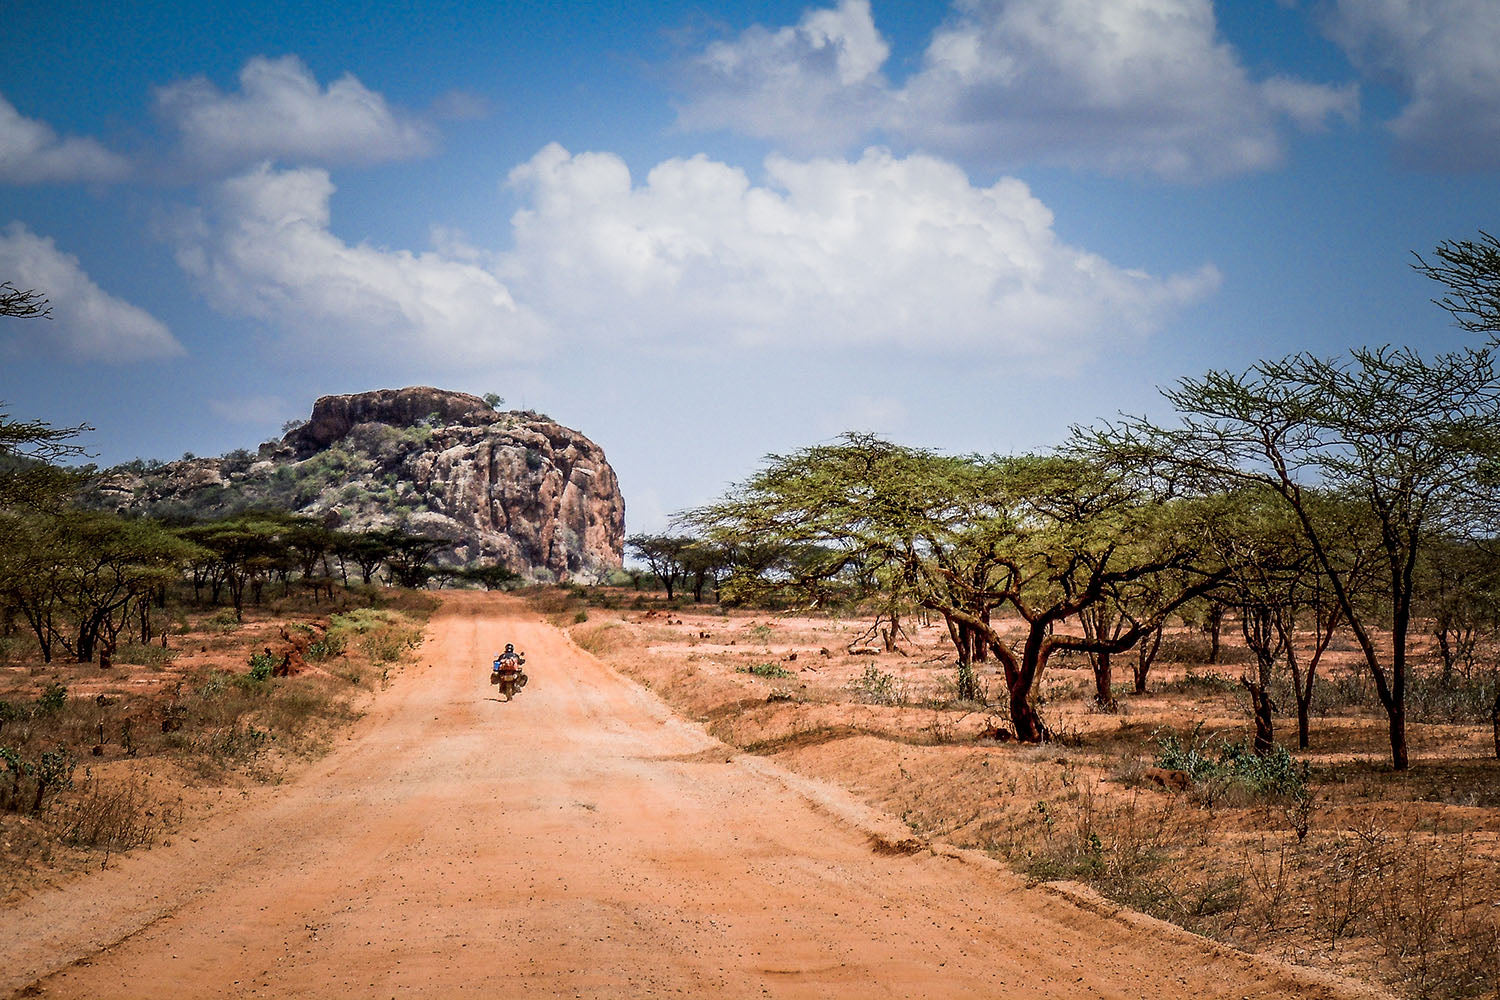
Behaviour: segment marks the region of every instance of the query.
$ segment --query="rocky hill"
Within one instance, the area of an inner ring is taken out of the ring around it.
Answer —
[[[531,411],[497,412],[477,396],[422,386],[319,398],[308,421],[253,453],[247,451],[149,466],[138,463],[112,470],[96,484],[92,501],[99,506],[163,516],[218,517],[253,507],[270,507],[323,517],[353,531],[395,527],[452,540],[452,546],[439,554],[440,561],[460,565],[493,558],[531,578],[562,579],[621,566],[624,534],[624,505],[615,475],[600,448],[582,434]]]

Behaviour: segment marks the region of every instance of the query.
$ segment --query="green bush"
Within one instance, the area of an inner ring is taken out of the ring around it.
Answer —
[[[894,705],[902,703],[905,699],[905,683],[892,673],[881,671],[874,663],[867,663],[861,677],[849,682],[848,687],[858,700],[875,704]]]
[[[19,750],[0,746],[0,761],[9,780],[7,787],[0,787],[0,805],[8,810],[19,811],[24,808],[35,814],[42,813],[48,795],[72,786],[77,759],[65,746],[59,745],[56,750],[43,752],[33,760],[24,759]]]
[[[249,659],[249,679],[257,683],[266,681],[270,679],[278,662],[273,654],[264,652],[253,654]]]
[[[67,687],[60,683],[53,683],[47,687],[41,696],[37,699],[36,708],[40,713],[49,714],[60,711],[66,705],[67,693]]]
[[[307,650],[307,659],[314,661],[324,661],[342,655],[347,649],[347,639],[345,635],[330,632],[322,638],[310,644]]]
[[[737,668],[737,672],[746,673],[765,678],[790,678],[793,674],[776,663],[769,661]]]
[[[1186,772],[1196,785],[1214,784],[1239,787],[1255,795],[1285,796],[1298,800],[1307,799],[1311,767],[1305,762],[1296,762],[1284,747],[1276,746],[1266,756],[1260,756],[1244,741],[1233,742],[1221,737],[1216,740],[1202,735],[1200,722],[1186,744],[1173,733],[1158,734],[1155,761],[1157,767]]]

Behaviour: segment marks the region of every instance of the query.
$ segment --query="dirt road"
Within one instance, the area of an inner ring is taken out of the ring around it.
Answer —
[[[434,617],[418,666],[406,669],[344,744],[299,777],[165,847],[132,856],[89,879],[31,900],[0,919],[0,993],[69,997],[633,997],[670,995],[748,997],[1335,997],[1359,995],[1162,929],[1084,908],[978,859],[882,848],[901,836],[899,824],[865,813],[846,796],[728,751],[507,599],[461,592]],[[513,704],[497,701],[486,678],[487,662],[506,640],[527,651],[532,683]]]

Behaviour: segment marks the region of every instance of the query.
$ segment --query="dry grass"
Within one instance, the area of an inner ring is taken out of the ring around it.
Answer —
[[[398,666],[420,640],[422,621],[437,604],[428,594],[345,594],[337,604],[320,606],[288,601],[247,611],[243,624],[215,609],[188,614],[168,638],[168,646],[123,646],[109,672],[90,664],[42,663],[34,650],[14,641],[6,648],[10,663],[0,671],[0,899],[62,877],[118,853],[162,841],[182,815],[185,800],[203,799],[214,789],[250,781],[277,781],[299,762],[322,751],[338,728],[356,717],[379,679]],[[258,677],[249,670],[252,654],[274,664],[294,654],[303,672],[283,677]],[[308,655],[312,641],[338,636],[324,657]]]

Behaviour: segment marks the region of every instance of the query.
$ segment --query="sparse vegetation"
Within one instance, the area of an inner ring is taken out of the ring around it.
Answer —
[[[1098,712],[1092,664],[1082,655],[1057,660],[1038,696],[1059,737],[1048,746],[1016,745],[1004,701],[956,701],[950,641],[941,623],[911,620],[900,658],[851,644],[869,621],[766,614],[765,610],[677,610],[664,601],[633,608],[626,589],[616,595],[566,593],[591,609],[590,621],[572,634],[732,745],[859,791],[872,804],[902,817],[916,835],[986,850],[1037,880],[1079,880],[1120,903],[1241,947],[1297,954],[1298,960],[1390,984],[1411,997],[1470,998],[1492,996],[1497,978],[1496,917],[1489,903],[1500,890],[1500,870],[1479,852],[1474,808],[1499,808],[1496,762],[1483,759],[1489,716],[1479,714],[1491,675],[1476,669],[1461,694],[1442,685],[1442,661],[1433,648],[1413,673],[1410,703],[1437,706],[1427,727],[1446,714],[1468,719],[1462,731],[1418,728],[1417,761],[1406,777],[1360,758],[1380,755],[1385,716],[1348,641],[1334,642],[1314,699],[1313,748],[1299,753],[1292,731],[1266,755],[1253,751],[1250,707],[1236,672],[1256,660],[1244,644],[1238,609],[1227,609],[1215,665],[1198,621],[1169,626],[1149,693],[1117,687],[1118,713]],[[1288,705],[1291,681],[1283,661],[1273,670],[1273,703]],[[769,682],[749,701],[734,674],[760,676]],[[770,644],[797,652],[794,663],[765,657]],[[996,677],[999,664],[975,665],[982,681]],[[1017,624],[997,615],[996,629],[1016,636]]]
[[[750,674],[758,677],[779,679],[793,676],[791,672],[774,662],[767,661],[736,668],[740,672]]]

